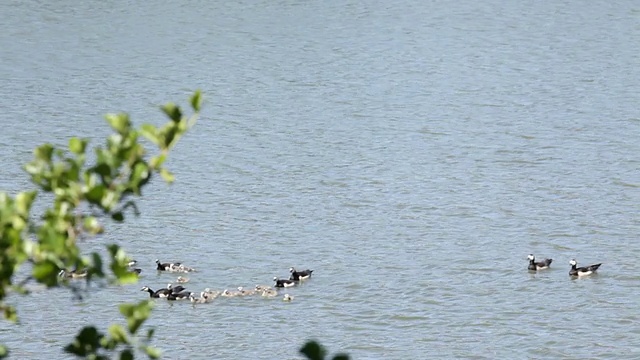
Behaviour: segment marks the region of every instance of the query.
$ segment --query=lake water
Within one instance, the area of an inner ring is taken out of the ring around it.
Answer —
[[[299,359],[298,348],[309,338],[319,339],[331,352],[346,351],[355,359],[640,359],[640,240],[640,65],[640,5],[635,1],[558,1],[553,3],[488,1],[255,1],[207,3],[181,0],[151,6],[136,2],[68,1],[44,2],[8,0],[0,3],[0,105],[2,111],[0,188],[12,192],[32,188],[20,166],[30,160],[32,148],[46,141],[64,145],[72,134],[99,140],[109,133],[101,114],[127,110],[137,124],[163,121],[156,105],[169,101],[185,101],[191,91],[201,87],[208,100],[202,118],[171,155],[169,166],[178,179],[170,188],[156,181],[139,202],[143,214],[121,225],[107,224],[107,234],[82,245],[89,252],[115,241],[125,247],[144,269],[139,284],[94,289],[84,302],[73,301],[69,290],[59,289],[8,299],[18,306],[22,322],[18,327],[0,321],[0,342],[10,346],[14,359],[65,359],[62,349],[85,324],[105,325],[120,318],[116,304],[144,299],[142,284],[158,289],[177,276],[156,273],[154,260],[181,261],[201,270],[190,275],[189,289],[250,287],[287,274],[290,266],[315,269],[314,277],[302,286],[286,290],[296,298],[290,303],[260,298],[222,299],[198,307],[159,300],[149,323],[157,328],[153,344],[164,350],[165,359]],[[567,276],[571,257],[583,265],[603,261],[599,275],[574,281]],[[555,259],[550,270],[531,275],[526,270],[528,253]]]

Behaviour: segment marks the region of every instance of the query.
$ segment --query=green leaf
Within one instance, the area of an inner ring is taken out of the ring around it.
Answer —
[[[50,287],[57,285],[58,268],[56,264],[49,260],[44,260],[44,261],[37,263],[34,265],[32,274],[35,279],[39,282],[44,284]]]
[[[179,122],[182,118],[182,113],[180,109],[176,104],[172,103],[167,103],[161,107],[162,111],[174,122]]]
[[[9,352],[7,347],[3,345],[0,345],[0,359],[8,356]]]
[[[203,100],[202,94],[200,90],[197,90],[191,97],[190,101],[192,108],[195,112],[199,112],[201,109],[202,104]]]
[[[111,216],[114,221],[119,222],[123,222],[124,220],[124,215],[122,211],[120,211],[113,213]]]
[[[81,356],[87,356],[96,353],[101,346],[100,342],[104,335],[100,334],[95,327],[89,326],[82,329],[76,337],[73,342],[65,347],[65,352]]]
[[[17,323],[18,319],[17,312],[15,308],[15,307],[8,305],[4,304],[0,304],[0,309],[2,309],[4,314],[5,319],[13,323]]]
[[[37,194],[37,191],[29,191],[25,192],[22,192],[16,195],[15,202],[15,207],[17,211],[21,216],[26,217],[29,213],[32,204]]]
[[[113,324],[109,327],[108,332],[112,339],[119,343],[126,344],[130,343],[129,342],[127,335],[124,329],[121,325],[115,324]]]
[[[125,317],[127,321],[127,325],[130,333],[135,334],[138,329],[150,315],[153,306],[153,302],[148,300],[144,300],[136,304],[120,304],[120,311]]]
[[[34,154],[34,155],[37,160],[41,160],[47,162],[51,162],[53,153],[54,151],[54,147],[50,144],[44,144],[35,149]]]
[[[86,230],[90,233],[96,235],[94,234],[99,234],[104,232],[104,229],[97,218],[92,216],[89,216],[84,219],[84,229]]]
[[[350,360],[350,359],[349,355],[340,353],[342,354],[336,354],[333,359],[334,360]]]
[[[170,184],[174,182],[175,178],[173,174],[167,169],[166,168],[162,168],[160,171],[160,174],[165,181],[166,182]]]
[[[69,150],[73,153],[79,155],[84,153],[85,151],[88,140],[75,137],[74,137],[69,140]]]
[[[158,130],[154,125],[148,124],[144,124],[140,126],[139,131],[140,134],[155,144],[159,146],[161,143],[161,141],[158,135]]]
[[[158,168],[163,164],[167,157],[165,153],[163,153],[152,158],[149,163],[152,168]]]
[[[150,346],[146,346],[144,349],[149,358],[154,359],[158,359],[160,358],[162,354],[160,350]]]
[[[314,341],[308,341],[299,351],[303,354],[310,360],[324,360],[326,355],[326,351],[320,346],[320,344]]]
[[[119,358],[121,360],[132,360],[135,358],[131,349],[126,349],[122,351]]]
[[[125,134],[129,132],[131,127],[131,123],[128,114],[106,114],[105,118],[111,127],[117,132],[121,134]]]

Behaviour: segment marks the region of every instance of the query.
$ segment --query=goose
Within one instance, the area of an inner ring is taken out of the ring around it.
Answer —
[[[266,291],[264,290],[269,290],[274,289],[270,286],[266,285],[256,285],[255,287],[255,291],[257,292]]]
[[[528,269],[529,270],[534,271],[539,270],[548,269],[551,263],[552,263],[552,259],[544,259],[543,261],[537,262],[536,263],[535,258],[533,254],[529,254],[528,257],[529,262]]]
[[[250,296],[256,294],[256,290],[254,289],[250,290],[246,290],[242,287],[239,287],[237,288],[241,296]]]
[[[178,276],[178,278],[176,280],[177,283],[186,283],[190,281],[190,280],[191,279],[180,276]]]
[[[569,273],[570,276],[578,276],[578,277],[591,275],[591,274],[595,273],[602,264],[602,263],[595,264],[584,267],[577,267],[577,262],[574,258],[569,262],[571,266]]]
[[[199,298],[196,298],[192,292],[189,296],[190,301],[195,304],[198,303],[204,303],[208,302],[208,298],[206,293],[205,292],[201,292],[201,293]]]
[[[292,280],[283,279],[279,279],[276,277],[274,277],[275,287],[290,287],[295,286],[295,282]]]
[[[194,268],[188,267],[179,263],[175,263],[177,264],[170,264],[168,271],[173,272],[185,273],[194,272],[195,270]]]
[[[132,260],[127,263],[128,269],[128,270],[130,273],[134,273],[138,275],[140,274],[142,270],[139,268],[134,268],[134,267],[137,263],[137,261],[136,260]]]
[[[167,296],[167,300],[181,300],[189,298],[189,297],[192,293],[188,291],[181,291],[183,292],[172,293]]]
[[[168,297],[169,294],[171,294],[171,290],[165,288],[154,291],[147,286],[143,286],[145,287],[142,287],[141,291],[146,291],[150,294],[150,298],[164,298]]]
[[[86,269],[81,271],[74,270],[68,271],[64,269],[62,269],[58,274],[59,277],[68,278],[78,279],[79,278],[83,278],[87,277],[88,273]]]
[[[221,291],[217,290],[211,290],[210,288],[206,288],[204,291],[209,299],[212,300],[216,298],[221,295]]]
[[[278,295],[278,294],[277,290],[273,289],[263,289],[261,295],[263,297],[274,297]]]
[[[297,281],[301,280],[305,280],[311,277],[313,270],[308,269],[306,270],[300,271],[296,271],[296,269],[292,267],[289,270],[291,274],[290,280]]]
[[[285,294],[283,298],[283,301],[289,302],[293,300],[294,297],[288,294]]]
[[[178,286],[173,287],[171,283],[170,282],[167,286],[167,290],[168,289],[173,293],[179,293],[187,289],[182,286],[178,285]]]
[[[225,289],[220,296],[227,297],[234,297],[241,296],[240,292],[236,291],[230,291],[227,289]]]
[[[155,261],[157,265],[157,270],[162,271],[169,271],[171,267],[180,265],[180,263],[161,263],[159,259],[156,259]]]

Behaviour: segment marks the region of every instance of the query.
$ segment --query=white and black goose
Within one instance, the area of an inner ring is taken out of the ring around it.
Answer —
[[[279,288],[290,287],[295,286],[295,282],[293,280],[283,279],[279,279],[278,277],[274,277],[275,287]]]
[[[569,262],[571,266],[569,273],[570,276],[575,276],[579,277],[588,276],[594,274],[602,264],[602,263],[595,264],[584,267],[577,267],[577,262],[574,258]]]
[[[295,267],[291,267],[290,269],[291,277],[290,275],[290,280],[296,281],[309,279],[311,276],[313,272],[313,270],[308,269],[300,271],[296,271]]]
[[[188,299],[192,293],[188,291],[181,291],[183,292],[172,293],[167,296],[167,300],[181,300]]]
[[[147,291],[150,295],[151,298],[164,298],[168,297],[171,293],[171,290],[166,288],[161,289],[154,291],[147,286],[145,286],[140,290],[143,291]]]
[[[529,262],[528,269],[529,270],[534,271],[547,269],[549,268],[551,263],[552,263],[552,259],[551,258],[542,260],[543,261],[536,262],[533,254],[529,254],[528,257]]]
[[[174,287],[170,282],[167,286],[167,290],[168,288],[171,292],[172,293],[179,293],[185,290],[186,290],[186,288],[180,285]]]
[[[175,266],[180,266],[180,263],[161,263],[159,259],[156,259],[155,261],[157,265],[157,270],[160,271],[170,271],[171,268]]]

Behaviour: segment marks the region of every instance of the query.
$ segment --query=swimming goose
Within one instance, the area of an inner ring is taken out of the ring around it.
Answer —
[[[265,285],[256,285],[255,288],[256,292],[260,292],[266,290],[271,290],[272,288],[271,286]]]
[[[257,291],[254,289],[250,290],[246,290],[242,287],[238,287],[238,291],[239,291],[241,296],[248,296],[255,295]]]
[[[190,281],[190,279],[189,278],[181,277],[183,276],[178,276],[177,280],[175,281],[178,283],[186,283]]]
[[[173,293],[178,293],[183,291],[187,289],[182,286],[178,285],[178,286],[173,287],[171,283],[170,282],[167,286],[167,290],[168,289]]]
[[[227,289],[225,289],[220,296],[227,297],[234,297],[241,296],[241,293],[238,291],[230,291]]]
[[[263,289],[261,295],[263,297],[274,297],[278,295],[278,291],[274,289]]]
[[[174,264],[171,264],[168,270],[168,271],[172,272],[176,272],[185,273],[194,272],[195,270],[194,268],[188,267],[182,264],[178,263]]]
[[[206,288],[204,291],[209,299],[212,300],[216,298],[221,295],[221,291],[217,290],[211,290],[210,288]]]
[[[183,292],[172,293],[167,296],[167,300],[183,300],[189,298],[189,297],[192,293],[188,291],[181,291]]]
[[[577,262],[574,258],[570,262],[571,268],[569,272],[570,277],[571,276],[587,276],[592,274],[595,273],[602,264],[602,263],[595,264],[584,267],[577,267]]]
[[[295,282],[293,280],[281,279],[274,277],[275,287],[290,287],[295,286]]]
[[[150,295],[151,298],[164,298],[168,297],[169,294],[171,294],[171,290],[165,288],[154,291],[147,286],[145,286],[140,290],[143,291],[147,291]]]
[[[68,271],[64,269],[62,269],[58,274],[59,277],[67,278],[71,278],[75,279],[80,278],[84,278],[86,277],[88,273],[86,269],[81,271],[74,270]]]
[[[134,267],[137,263],[137,261],[136,260],[132,260],[127,263],[128,269],[128,270],[130,273],[134,273],[138,275],[140,274],[142,270],[139,268],[134,268]]]
[[[313,270],[308,269],[306,270],[300,271],[296,271],[295,268],[291,267],[290,270],[291,275],[290,280],[297,281],[301,280],[305,280],[311,277]]]
[[[550,264],[552,263],[552,259],[544,259],[543,261],[537,262],[536,263],[535,258],[533,254],[529,254],[528,257],[529,262],[528,269],[529,270],[534,271],[539,270],[548,269]]]
[[[159,259],[156,259],[155,261],[157,265],[157,270],[162,271],[169,271],[171,267],[180,265],[180,263],[161,263]]]
[[[196,298],[192,292],[189,296],[190,301],[195,304],[198,303],[204,303],[208,302],[208,298],[206,293],[205,292],[201,292],[201,293],[199,298]]]
[[[294,297],[288,294],[285,294],[283,298],[283,301],[288,301],[286,302],[292,301]]]

